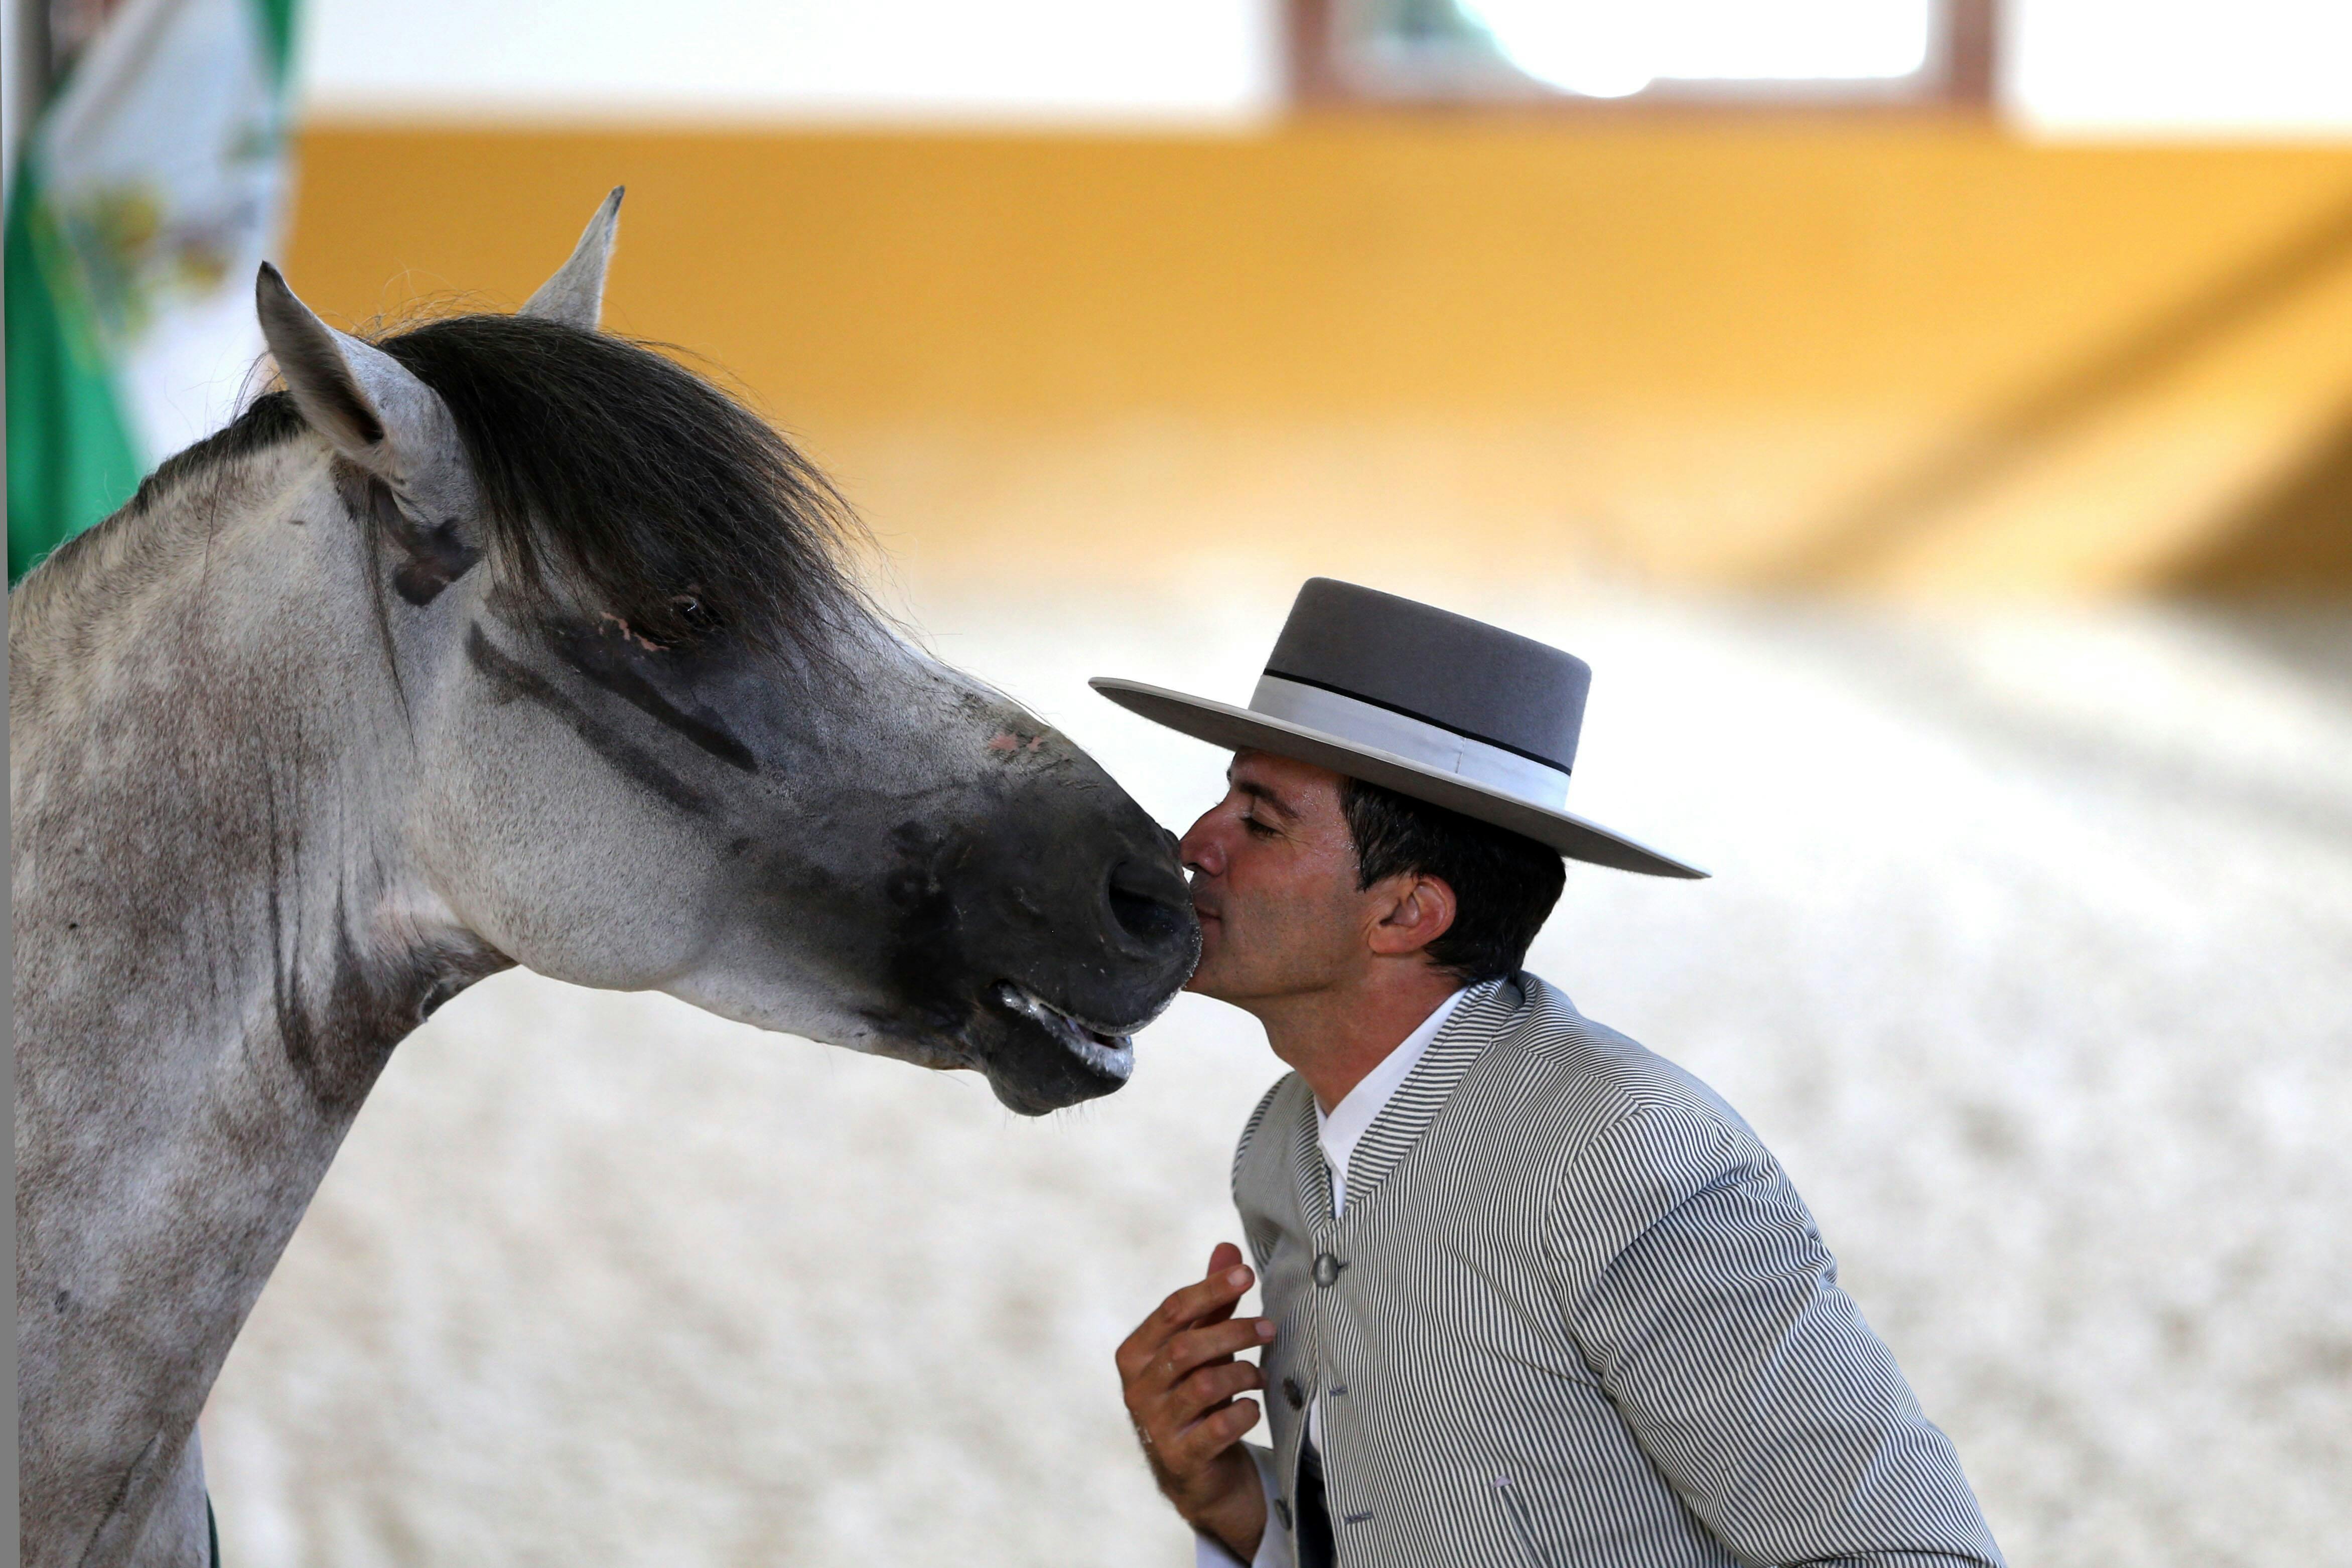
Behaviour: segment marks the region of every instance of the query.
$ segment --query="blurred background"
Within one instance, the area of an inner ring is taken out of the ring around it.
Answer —
[[[606,188],[629,186],[606,325],[679,347],[791,433],[836,476],[883,543],[882,591],[940,652],[1032,702],[1178,830],[1213,799],[1223,758],[1093,699],[1097,672],[1244,696],[1299,579],[1323,572],[1433,601],[1570,648],[1596,666],[1578,806],[1717,870],[1699,885],[1578,870],[1530,967],[1727,1093],[1781,1155],[2019,1563],[2306,1563],[2340,1555],[2352,1510],[2352,1265],[2343,1219],[2352,1112],[2352,12],[2330,0],[670,0],[656,8],[605,0],[8,0],[7,350],[11,575],[258,387],[248,287],[264,255],[332,322],[362,330],[454,308],[511,308],[560,261]],[[1185,1563],[1122,1422],[1110,1350],[1233,1228],[1223,1183],[1238,1123],[1278,1069],[1247,1019],[1190,998],[1144,1036],[1129,1091],[1039,1124],[1002,1113],[982,1086],[728,1026],[674,1004],[501,976],[404,1044],[231,1359],[203,1427],[229,1563]]]

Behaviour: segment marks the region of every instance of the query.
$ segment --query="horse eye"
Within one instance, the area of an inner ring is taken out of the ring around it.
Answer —
[[[698,633],[715,631],[720,623],[718,615],[698,597],[690,595],[678,595],[670,601],[680,621],[692,631]]]

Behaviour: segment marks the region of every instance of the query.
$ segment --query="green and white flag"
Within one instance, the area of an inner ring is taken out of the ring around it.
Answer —
[[[262,347],[253,310],[253,274],[277,235],[287,187],[286,123],[293,0],[123,0],[72,66],[30,132],[7,199],[5,256],[8,565],[12,583],[58,543],[119,508],[155,463],[225,423]]]

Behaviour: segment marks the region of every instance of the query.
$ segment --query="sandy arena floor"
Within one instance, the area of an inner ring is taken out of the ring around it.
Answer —
[[[1599,672],[1576,795],[1580,808],[1717,868],[1696,886],[1580,871],[1531,962],[1596,1015],[1691,1067],[1747,1112],[1810,1198],[1852,1289],[1958,1447],[2012,1563],[2052,1567],[2319,1563],[2352,1537],[2352,619],[2244,623],[2173,612],[1814,612],[1664,604],[1567,591],[1445,598],[1587,655]],[[1109,1354],[1132,1322],[1232,1233],[1223,1174],[1240,1117],[1277,1069],[1242,1015],[1188,998],[1146,1036],[1129,1092],[1041,1124],[1003,1113],[982,1085],[729,1026],[662,998],[590,994],[517,973],[478,988],[401,1048],[229,1363],[204,1424],[226,1560],[235,1568],[305,1564],[1181,1563],[1190,1540],[1155,1498],[1123,1423]],[[1027,697],[1178,827],[1210,799],[1222,761],[1086,694],[1084,675],[1115,671],[1243,698],[1284,605],[1171,591],[1145,600],[931,599],[921,613],[941,652]]]

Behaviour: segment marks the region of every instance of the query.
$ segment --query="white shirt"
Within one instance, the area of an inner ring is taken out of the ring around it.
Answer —
[[[1345,1215],[1348,1166],[1357,1145],[1423,1056],[1471,988],[1465,987],[1450,995],[1327,1113],[1317,1102],[1318,1142],[1330,1176],[1334,1218]],[[1276,1527],[1269,1506],[1267,1524],[1250,1568],[1286,1568],[1291,1562],[1287,1533]],[[1211,1535],[1196,1532],[1196,1568],[1244,1568],[1238,1560]],[[1256,1465],[1268,1502],[1278,1490],[1266,1452],[1253,1446],[1247,1449]],[[1319,1395],[1307,1410],[1308,1438],[1320,1450]]]

